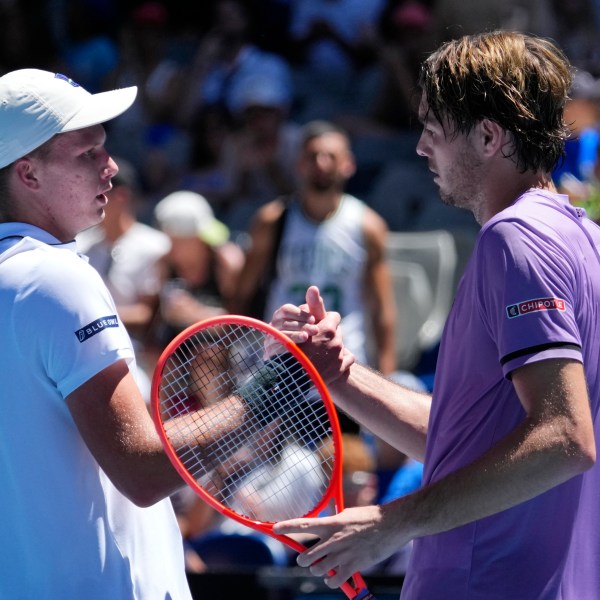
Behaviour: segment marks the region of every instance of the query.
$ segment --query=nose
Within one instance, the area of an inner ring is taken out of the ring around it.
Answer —
[[[316,166],[321,169],[327,169],[331,162],[330,157],[327,153],[322,152],[315,155],[314,160]]]
[[[119,170],[118,166],[112,157],[108,156],[107,166],[104,169],[104,175],[107,179],[111,179],[117,174]]]
[[[422,130],[420,137],[416,146],[416,153],[421,157],[428,157],[429,155],[429,150],[425,140],[424,132]]]

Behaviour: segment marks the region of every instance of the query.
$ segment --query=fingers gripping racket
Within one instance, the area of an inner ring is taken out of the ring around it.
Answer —
[[[299,517],[315,517],[332,506],[338,512],[343,510],[341,433],[333,402],[319,374],[301,350],[286,336],[273,327],[255,319],[228,315],[205,320],[186,329],[170,343],[159,358],[152,381],[152,413],[159,434],[168,456],[185,481],[199,496],[222,514],[278,540],[301,553],[307,547],[293,538],[272,532],[274,522]],[[362,600],[373,599],[360,574],[356,573],[340,587],[350,599]]]

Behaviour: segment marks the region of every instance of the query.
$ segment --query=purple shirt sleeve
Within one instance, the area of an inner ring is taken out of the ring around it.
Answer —
[[[577,298],[572,285],[578,281],[578,267],[572,263],[569,254],[561,251],[560,241],[539,235],[539,230],[533,231],[525,222],[515,221],[499,221],[485,231],[478,249],[479,254],[478,293],[480,300],[479,310],[492,338],[496,340],[499,360],[502,365],[504,375],[508,377],[511,371],[524,364],[549,358],[570,358],[581,361],[581,340],[575,317]]]

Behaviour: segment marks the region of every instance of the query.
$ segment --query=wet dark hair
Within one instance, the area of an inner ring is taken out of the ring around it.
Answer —
[[[496,31],[467,36],[445,43],[422,64],[419,83],[427,102],[427,107],[440,123],[449,125],[453,134],[462,133],[467,134],[483,119],[494,121],[513,135],[514,149],[511,156],[522,171],[529,170],[551,172],[564,156],[566,141],[571,132],[564,122],[564,109],[572,82],[572,69],[564,53],[550,40],[515,32]]]

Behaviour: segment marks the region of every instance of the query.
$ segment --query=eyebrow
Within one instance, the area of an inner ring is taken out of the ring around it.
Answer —
[[[431,112],[432,111],[428,110],[423,113],[420,110],[417,117],[420,124],[424,126],[427,125],[432,125],[436,123],[438,119],[432,119],[431,116]]]
[[[417,117],[419,122],[424,125],[428,122],[431,122],[431,107],[427,105],[425,109],[421,103],[418,109]]]

